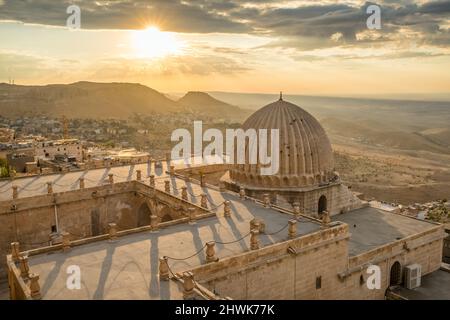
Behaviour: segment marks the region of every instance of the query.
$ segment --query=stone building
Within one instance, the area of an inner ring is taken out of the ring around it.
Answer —
[[[280,94],[280,99],[260,109],[248,118],[243,125],[243,129],[278,129],[280,133],[279,150],[279,171],[274,175],[261,175],[260,171],[262,166],[259,162],[255,164],[246,164],[238,165],[230,171],[231,181],[223,181],[236,191],[243,187],[246,193],[256,198],[263,199],[264,195],[268,195],[274,203],[287,203],[293,206],[299,206],[300,211],[306,214],[318,217],[323,211],[327,211],[332,215],[348,211],[361,205],[359,199],[348,190],[340,181],[339,175],[334,169],[334,163],[332,150],[330,142],[324,130],[318,121],[306,111],[297,106],[282,99]],[[249,140],[246,140],[246,153],[248,156]]]
[[[223,167],[223,171],[231,170],[230,179],[224,179],[219,187],[195,179],[185,172],[216,172],[220,167],[187,168],[169,160],[161,167],[154,162],[19,179],[0,185],[0,251],[6,262],[0,272],[7,279],[11,299],[264,299],[383,299],[400,285],[411,287],[418,286],[417,279],[436,273],[441,267],[443,240],[446,236],[443,225],[420,220],[386,211],[359,200],[342,184],[334,170],[331,148],[324,131],[314,118],[299,108],[280,99],[257,112],[245,122],[245,127],[278,128],[282,131],[281,171],[273,177],[260,177],[256,166]],[[80,288],[67,287],[68,268],[75,265],[81,269]],[[373,267],[380,269],[379,286],[371,287],[368,283]],[[416,279],[411,278],[413,267]]]

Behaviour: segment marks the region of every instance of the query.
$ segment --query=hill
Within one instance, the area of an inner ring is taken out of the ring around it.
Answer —
[[[242,111],[240,108],[224,102],[214,98],[208,94],[203,92],[194,91],[190,91],[178,100],[178,104],[184,107],[193,112],[204,113],[220,117],[237,117]]]
[[[41,86],[27,86],[0,84],[0,115],[7,117],[20,117],[25,115],[29,116],[43,114],[58,116],[65,115],[70,118],[126,118],[134,114],[141,114],[145,115],[195,111],[211,117],[234,115],[239,114],[240,109],[215,99],[205,93],[187,94],[182,101],[174,101],[157,91],[144,85],[131,83],[99,83],[82,81],[71,84],[56,84]]]

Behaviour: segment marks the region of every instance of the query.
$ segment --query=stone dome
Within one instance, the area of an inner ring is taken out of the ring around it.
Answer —
[[[279,168],[278,173],[271,175],[260,175],[260,165],[254,164],[235,165],[230,172],[230,176],[238,185],[260,189],[293,189],[307,187],[326,183],[335,178],[333,156],[330,142],[323,128],[315,118],[297,105],[284,101],[281,95],[279,100],[267,105],[254,113],[245,121],[242,128],[246,130],[253,128],[257,131],[261,129],[279,129]],[[248,150],[248,140],[245,148]],[[268,132],[268,139],[270,140],[270,133]]]

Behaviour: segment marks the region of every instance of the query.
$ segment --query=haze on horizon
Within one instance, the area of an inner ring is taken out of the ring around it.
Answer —
[[[165,1],[161,0],[141,1],[26,1],[0,0],[0,82],[7,82],[12,77],[16,84],[72,83],[81,80],[105,82],[138,82],[164,92],[183,92],[192,90],[273,93],[280,90],[292,94],[353,96],[370,95],[417,94],[435,95],[450,94],[450,1],[397,1],[387,0],[375,2],[381,7],[382,29],[368,30],[366,8],[370,3],[358,0],[338,1],[256,1]],[[67,7],[76,3],[81,9],[81,30],[70,30],[66,27]]]

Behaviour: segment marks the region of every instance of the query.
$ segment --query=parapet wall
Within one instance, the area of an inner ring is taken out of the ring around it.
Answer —
[[[347,224],[337,223],[334,226],[300,237],[228,258],[215,263],[207,264],[191,270],[196,280],[213,292],[223,297],[229,296],[234,299],[331,299],[336,297],[330,289],[339,285],[337,271],[347,267],[348,259],[348,243],[349,234]],[[316,289],[316,281],[320,281],[320,288]]]

